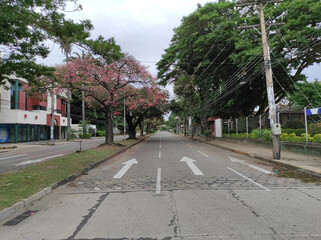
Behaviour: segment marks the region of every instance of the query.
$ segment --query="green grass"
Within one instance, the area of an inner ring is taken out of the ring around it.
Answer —
[[[315,183],[319,185],[321,184],[321,178],[316,176],[311,175],[307,173],[302,172],[295,170],[293,170],[278,166],[273,169],[273,170],[278,173],[276,175],[280,177],[287,178],[297,179],[305,183]]]
[[[132,145],[139,140],[127,140],[125,141],[120,141],[118,145],[112,146],[101,147],[91,150],[85,151],[78,153],[74,153],[47,161],[16,171],[7,173],[0,175],[0,210],[1,210],[31,196],[54,183],[74,174],[80,174],[83,169],[94,163],[104,159],[128,146]]]

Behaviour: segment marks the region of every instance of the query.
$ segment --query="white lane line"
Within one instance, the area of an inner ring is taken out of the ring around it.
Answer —
[[[31,160],[25,161],[15,165],[16,166],[18,166],[30,164],[40,162],[54,158],[58,157],[63,156],[63,154],[60,154],[52,156],[39,159],[35,160]]]
[[[24,156],[28,155],[26,154],[20,154],[22,155],[18,155],[6,157],[0,158],[0,160],[3,160],[13,158]]]
[[[161,151],[159,151],[159,158],[161,158]]]
[[[192,146],[188,144],[186,145],[191,148],[192,148]]]
[[[229,157],[229,158],[232,162],[236,162],[246,165],[250,167],[266,174],[275,174],[273,173],[272,172],[257,166],[252,164],[247,163],[246,161],[237,159],[232,157]]]
[[[161,143],[159,147],[161,150],[162,146]]]
[[[180,161],[181,162],[186,162],[187,164],[193,172],[195,176],[196,175],[204,175],[200,170],[200,169],[193,163],[197,161],[190,158],[184,156]]]
[[[117,179],[118,179],[122,178],[129,169],[133,164],[138,164],[137,160],[135,159],[136,158],[132,159],[121,164],[124,164],[123,168],[112,178]]]
[[[156,190],[156,194],[160,194],[161,192],[161,168],[158,168],[157,173],[157,179]]]
[[[208,155],[200,151],[197,151],[206,157],[210,157]]]
[[[228,170],[229,168],[229,170],[234,172],[235,173],[251,182],[256,185],[268,191],[272,191],[266,187],[265,187],[262,185],[247,177],[231,168],[227,167]]]

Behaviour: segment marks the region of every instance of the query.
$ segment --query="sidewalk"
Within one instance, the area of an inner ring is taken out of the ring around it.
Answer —
[[[301,154],[283,150],[281,150],[281,159],[277,160],[273,159],[272,152],[272,148],[265,147],[261,145],[249,143],[236,142],[232,142],[222,139],[214,139],[207,141],[205,137],[194,136],[194,140],[195,140],[231,151],[247,156],[255,158],[264,161],[288,168],[295,169],[301,171],[321,177],[321,157]]]

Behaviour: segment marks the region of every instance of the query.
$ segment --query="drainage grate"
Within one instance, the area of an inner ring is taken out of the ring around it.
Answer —
[[[14,226],[18,224],[30,216],[35,214],[38,211],[27,211],[25,212],[11,220],[5,223],[4,226]]]

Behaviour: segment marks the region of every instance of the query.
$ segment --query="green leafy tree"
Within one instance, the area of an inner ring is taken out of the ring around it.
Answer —
[[[236,8],[235,3],[222,1],[218,3],[208,3],[188,16],[182,19],[182,24],[176,29],[170,46],[157,64],[159,72],[158,76],[164,85],[174,81],[175,87],[175,93],[188,101],[191,97],[192,112],[200,118],[212,115],[223,117],[230,117],[249,116],[258,105],[261,114],[268,106],[263,65],[261,35],[254,29],[240,29],[239,26],[246,25],[259,24],[259,17],[255,6]],[[293,90],[293,83],[304,79],[303,70],[314,63],[320,62],[320,12],[321,3],[317,0],[286,0],[279,4],[267,4],[264,9],[267,19],[276,23],[286,23],[281,26],[271,27],[269,37],[274,77],[277,81],[274,85],[276,99],[280,100],[285,96],[287,91]]]
[[[293,105],[300,108],[310,105],[310,108],[315,107],[321,107],[321,84],[318,80],[314,82],[303,82],[297,83],[294,89],[287,97],[290,101],[290,105]]]
[[[42,65],[36,63],[36,57],[47,57],[49,50],[44,41],[49,39],[64,42],[68,39],[74,41],[75,39],[86,38],[91,25],[89,21],[83,21],[78,24],[66,19],[64,13],[68,3],[74,3],[74,11],[80,10],[81,6],[77,4],[77,0],[48,0],[44,1],[32,0],[2,0],[0,3],[0,49],[1,53],[0,70],[0,84],[2,84],[13,75],[27,79],[30,83],[37,82],[39,76],[52,74],[53,68]]]

